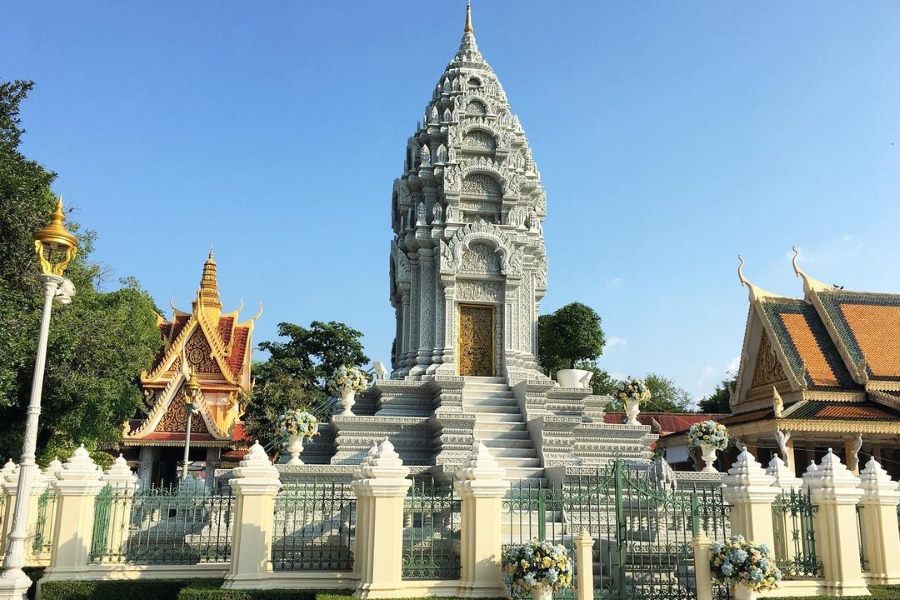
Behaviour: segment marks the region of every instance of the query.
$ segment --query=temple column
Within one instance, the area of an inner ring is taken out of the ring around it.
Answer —
[[[411,319],[410,296],[410,282],[401,283],[401,320],[400,335],[398,343],[399,350],[397,356],[398,369],[404,369],[408,368],[408,362],[411,337]]]
[[[152,478],[154,465],[158,459],[160,448],[148,446],[141,446],[139,454],[139,465],[138,472],[139,482],[142,489],[149,489],[153,483]]]
[[[218,466],[220,462],[221,448],[217,448],[207,448],[206,453],[206,481],[207,485],[210,489],[214,489],[215,485],[215,470]]]
[[[410,270],[411,276],[409,300],[409,338],[407,350],[407,357],[406,366],[411,369],[415,366],[417,353],[420,347],[419,332],[420,294],[421,283],[420,278],[420,267],[417,255],[416,257],[410,259]]]
[[[417,374],[424,374],[431,361],[431,357],[434,346],[434,298],[435,278],[433,254],[433,249],[419,248],[419,257],[420,293],[419,300],[419,344],[416,356],[416,368]]]
[[[456,327],[455,282],[453,276],[441,276],[441,282],[443,286],[443,307],[441,312],[442,318],[438,325],[443,331],[443,342],[442,363],[438,370],[439,373],[447,375],[456,375],[456,346],[457,342]]]

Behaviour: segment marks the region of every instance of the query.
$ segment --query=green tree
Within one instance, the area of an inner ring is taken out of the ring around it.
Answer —
[[[723,413],[727,414],[731,412],[730,403],[730,398],[736,384],[737,376],[724,378],[715,388],[714,392],[700,400],[698,404],[700,411],[704,413]]]
[[[305,409],[322,418],[327,418],[331,407],[325,381],[340,366],[362,367],[369,362],[360,340],[362,333],[342,323],[313,321],[308,328],[290,323],[279,323],[278,334],[286,341],[266,341],[259,344],[259,348],[270,353],[269,359],[254,364],[254,386],[246,401],[246,409],[243,419],[248,432],[267,446],[275,442],[271,422],[288,409]]]
[[[671,379],[655,373],[650,373],[643,379],[651,393],[651,400],[641,403],[641,412],[692,412],[692,399],[689,393],[678,385]]]
[[[123,280],[121,289],[105,292],[99,289],[101,269],[89,261],[95,235],[68,220],[67,224],[79,238],[80,252],[65,273],[78,290],[70,305],[55,305],[51,324],[38,439],[39,460],[44,461],[56,454],[64,456],[81,442],[91,449],[113,446],[120,439],[122,423],[136,414],[143,404],[137,377],[147,367],[161,344],[155,320],[155,304],[133,279]],[[4,423],[0,441],[0,456],[19,456],[32,379],[43,297],[31,235],[47,223],[55,200],[50,186],[56,175],[22,155],[19,148],[23,132],[19,117],[21,103],[34,86],[31,82],[0,82],[0,422]]]
[[[572,368],[578,361],[593,361],[601,355],[605,342],[600,316],[591,308],[578,302],[574,302],[560,308],[551,315],[544,315],[539,318],[538,359],[544,369],[550,374],[561,368]]]

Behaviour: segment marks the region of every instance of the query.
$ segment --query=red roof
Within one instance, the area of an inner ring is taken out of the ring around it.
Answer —
[[[670,435],[688,430],[693,424],[709,420],[717,421],[727,416],[723,414],[691,413],[640,413],[636,419],[643,425],[649,425],[657,432],[662,436]],[[606,413],[604,417],[604,422],[612,424],[622,424],[626,418],[625,413]]]
[[[218,332],[225,346],[228,345],[231,338],[234,321],[234,317],[224,316],[219,318],[218,327]]]
[[[244,360],[246,352],[246,348],[250,332],[250,327],[234,327],[233,332],[234,340],[231,352],[227,360],[228,366],[235,375],[239,375],[244,364]]]

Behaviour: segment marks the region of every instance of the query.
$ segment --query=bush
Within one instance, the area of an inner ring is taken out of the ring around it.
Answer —
[[[123,598],[130,600],[177,600],[180,590],[192,582],[181,580],[147,580],[139,581],[130,580],[126,581],[52,581],[41,585],[41,600],[109,600]]]

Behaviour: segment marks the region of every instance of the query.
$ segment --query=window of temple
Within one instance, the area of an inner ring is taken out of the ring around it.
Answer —
[[[473,76],[469,78],[467,84],[469,88],[479,88],[483,85],[482,84],[481,80],[478,78]]]

